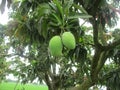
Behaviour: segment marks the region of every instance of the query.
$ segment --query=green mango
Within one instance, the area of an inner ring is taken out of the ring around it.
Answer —
[[[62,35],[62,39],[63,45],[69,49],[74,49],[76,45],[76,43],[74,35],[70,32],[64,32]]]
[[[49,49],[52,56],[57,56],[55,57],[60,56],[62,55],[62,51],[63,45],[62,44],[61,37],[56,35],[57,36],[52,37],[50,40],[49,45]]]

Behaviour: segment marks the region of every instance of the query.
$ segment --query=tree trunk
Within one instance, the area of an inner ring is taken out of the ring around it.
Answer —
[[[69,90],[87,90],[94,84],[89,80],[84,81],[80,86],[79,86],[68,89]]]
[[[48,87],[48,90],[59,90],[59,82],[57,78],[56,80],[55,76],[53,76],[54,78],[50,78],[52,79],[51,81],[49,76],[48,74],[45,74],[45,81]]]
[[[50,85],[52,86],[48,86],[48,90],[58,90],[58,87],[52,84]]]

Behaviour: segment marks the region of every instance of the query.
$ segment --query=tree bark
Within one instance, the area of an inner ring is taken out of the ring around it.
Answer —
[[[88,90],[94,83],[90,80],[86,79],[88,80],[86,80],[79,86],[68,89],[69,90]]]

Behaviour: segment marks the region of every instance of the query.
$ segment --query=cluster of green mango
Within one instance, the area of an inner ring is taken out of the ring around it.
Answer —
[[[62,51],[63,47],[64,46],[69,49],[74,49],[76,45],[76,43],[74,35],[70,32],[64,32],[61,36],[57,35],[52,37],[50,40],[49,45],[49,49],[52,56],[61,56],[62,55]]]

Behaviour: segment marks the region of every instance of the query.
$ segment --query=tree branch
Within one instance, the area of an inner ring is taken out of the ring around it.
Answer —
[[[109,51],[103,51],[100,56],[100,58],[97,65],[96,70],[97,75],[98,74],[103,66],[108,57],[108,55]]]
[[[91,87],[93,85],[92,81],[88,79],[86,80],[79,86],[68,89],[71,90],[88,90],[90,86]]]
[[[102,52],[101,49],[97,48],[96,48],[94,56],[92,61],[91,68],[91,73],[90,71],[91,75],[91,78],[93,82],[96,81],[97,77],[96,69],[98,64],[98,62]]]
[[[108,7],[114,11],[114,12],[118,12],[120,15],[120,9],[118,9],[109,4],[108,3]]]
[[[94,17],[96,17],[97,12],[98,8],[99,5],[102,0],[95,0],[90,3],[92,3],[91,7],[87,10],[88,13]]]
[[[93,39],[95,46],[98,46],[99,45],[98,38],[98,24],[97,20],[94,19],[96,18],[94,18],[90,19],[90,20],[93,26]]]
[[[52,87],[51,82],[49,78],[49,76],[46,72],[45,74],[45,81],[48,86],[49,90],[52,90]]]
[[[120,39],[116,41],[107,45],[108,46],[104,46],[102,47],[106,50],[110,50],[118,46],[119,44],[120,46]]]

